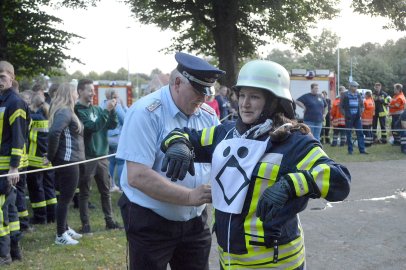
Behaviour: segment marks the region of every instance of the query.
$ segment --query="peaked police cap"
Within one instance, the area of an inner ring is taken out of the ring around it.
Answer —
[[[195,56],[180,52],[175,53],[175,58],[178,64],[177,69],[190,83],[195,89],[205,95],[210,96],[211,94],[211,89],[214,85],[217,79],[218,79],[225,74],[225,71],[218,69],[210,64],[204,60]]]

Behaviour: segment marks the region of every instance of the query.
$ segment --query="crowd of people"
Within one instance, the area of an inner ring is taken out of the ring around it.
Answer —
[[[399,83],[393,84],[393,90],[394,94],[392,98],[383,90],[380,82],[375,83],[375,88],[373,92],[369,90],[362,92],[358,91],[359,84],[355,81],[349,82],[349,91],[343,86],[339,86],[339,92],[332,103],[325,90],[320,95],[317,83],[311,84],[311,91],[298,98],[295,103],[304,109],[304,115],[303,122],[309,126],[314,137],[324,144],[329,144],[334,147],[347,145],[348,154],[353,154],[353,143],[356,142],[361,154],[368,154],[365,149],[375,144],[385,144],[388,142],[386,121],[390,120],[390,143],[396,146],[399,146],[402,153],[406,154],[406,132],[402,130],[406,127],[404,120],[406,117],[405,107],[406,101],[403,91],[403,85]],[[378,138],[378,122],[380,126],[380,138]],[[356,140],[352,139],[353,130],[356,135]],[[332,134],[332,140],[329,139]]]
[[[386,139],[383,116],[377,104],[382,104],[392,116],[392,130],[395,143],[406,147],[406,135],[396,131],[406,127],[405,100],[401,84],[394,84],[395,94],[390,101],[381,89],[361,96],[357,90],[358,84],[351,81],[349,92],[342,86],[336,99],[331,102],[326,93],[318,94],[318,84],[312,84],[311,92],[294,101],[289,90],[290,78],[284,67],[272,61],[254,60],[248,62],[240,69],[235,87],[220,86],[217,95],[213,87],[225,72],[196,56],[180,52],[174,54],[178,65],[171,73],[169,84],[135,102],[131,108],[127,108],[112,88],[105,92],[106,98],[100,106],[93,105],[94,89],[93,80],[81,79],[77,84],[67,83],[52,85],[47,94],[43,85],[37,84],[30,90],[18,94],[13,65],[5,61],[0,61],[0,114],[1,118],[0,173],[0,190],[1,219],[0,228],[0,265],[10,264],[14,260],[22,260],[20,244],[21,232],[30,228],[31,224],[56,223],[55,243],[59,245],[77,245],[84,234],[92,233],[89,210],[90,181],[95,178],[107,230],[124,228],[113,218],[110,191],[119,190],[122,194],[118,202],[128,243],[129,268],[165,270],[169,264],[172,269],[207,269],[211,243],[211,231],[207,223],[208,216],[207,203],[213,203],[213,230],[217,236],[220,269],[280,268],[285,269],[306,269],[304,234],[298,214],[306,208],[309,199],[323,198],[329,201],[345,200],[350,191],[351,176],[346,167],[335,162],[323,151],[321,141],[336,146],[348,145],[348,153],[352,154],[352,128],[356,133],[360,153],[366,154],[365,148],[378,140],[374,125],[381,123],[381,143]],[[82,227],[77,232],[69,226],[68,217],[69,204],[77,196]],[[304,124],[295,120],[295,105],[304,108]],[[29,219],[25,197],[27,186],[33,215]],[[333,127],[331,142],[329,122]],[[36,169],[48,169],[32,173]]]
[[[37,83],[30,89],[19,93],[12,64],[6,61],[0,61],[0,133],[1,137],[0,152],[0,175],[8,175],[0,178],[0,265],[7,265],[13,261],[22,259],[20,241],[24,232],[33,231],[32,225],[56,223],[55,244],[60,245],[76,245],[83,234],[91,233],[89,210],[89,196],[91,179],[95,179],[100,195],[107,230],[123,228],[113,217],[110,191],[121,190],[114,180],[116,167],[119,176],[125,161],[114,158],[109,162],[105,157],[117,149],[118,139],[127,108],[111,88],[106,93],[106,100],[101,107],[92,105],[94,90],[93,80],[85,79],[80,80],[77,85],[71,83],[53,84],[46,93],[46,84]],[[67,220],[69,205],[77,195],[82,226],[78,232],[69,227]],[[26,198],[27,190],[33,216],[29,217]]]

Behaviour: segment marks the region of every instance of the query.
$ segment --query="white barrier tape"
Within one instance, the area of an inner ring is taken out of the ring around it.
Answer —
[[[26,174],[40,172],[50,170],[57,169],[61,168],[90,162],[103,159],[114,156],[117,154],[115,153],[116,154],[111,154],[104,156],[86,160],[82,161],[74,162],[62,165],[54,166],[48,168],[44,168],[32,170],[29,170],[16,173],[6,174],[0,175],[0,178],[9,176],[16,175]]]

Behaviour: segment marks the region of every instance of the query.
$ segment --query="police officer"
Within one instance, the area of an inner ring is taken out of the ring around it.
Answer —
[[[12,82],[15,77],[14,72],[14,68],[8,61],[0,61],[0,132],[1,136],[0,157],[0,175],[9,174],[15,174],[5,177],[0,177],[0,205],[1,209],[0,226],[0,265],[10,264],[14,260],[21,260],[22,258],[19,243],[21,237],[20,226],[16,204],[16,199],[17,193],[15,188],[21,177],[17,174],[20,167],[27,167],[27,162],[25,152],[25,146],[28,125],[27,124],[29,118],[27,105],[12,88]]]
[[[179,51],[174,57],[178,63],[177,68],[171,72],[169,84],[137,101],[128,111],[119,142],[117,157],[126,160],[126,165],[121,176],[121,185],[124,193],[119,201],[129,244],[129,251],[130,269],[167,269],[168,262],[172,270],[181,269],[208,269],[208,260],[211,242],[211,235],[206,222],[207,218],[206,203],[211,202],[211,190],[208,184],[209,178],[210,166],[206,164],[190,168],[190,173],[186,175],[182,181],[173,182],[160,170],[164,155],[159,148],[162,140],[169,132],[175,128],[187,127],[199,129],[220,124],[213,109],[204,103],[206,96],[210,96],[210,88],[214,86],[215,81],[225,72],[214,67],[202,59]]]

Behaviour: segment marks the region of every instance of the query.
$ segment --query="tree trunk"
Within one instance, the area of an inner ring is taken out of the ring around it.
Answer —
[[[219,68],[226,71],[226,75],[220,79],[220,83],[229,87],[234,86],[236,82],[239,67],[238,56],[238,35],[236,26],[238,7],[238,1],[213,1],[213,8],[216,27],[212,29],[215,42],[215,48],[219,61]]]
[[[7,58],[7,32],[4,20],[4,16],[5,2],[4,0],[0,0],[0,60],[6,60]]]

